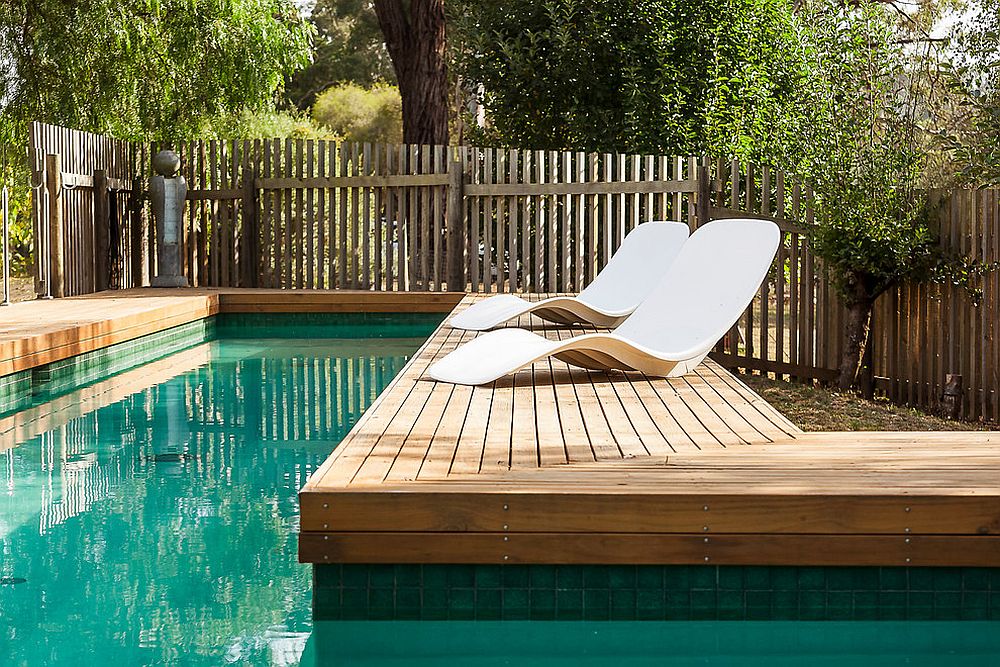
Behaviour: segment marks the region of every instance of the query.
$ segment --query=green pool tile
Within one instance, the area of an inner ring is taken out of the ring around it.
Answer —
[[[607,589],[584,589],[583,606],[584,618],[588,620],[608,620],[610,617],[610,591]]]
[[[393,566],[395,582],[397,586],[409,586],[420,587],[422,580],[422,570],[420,565],[412,564],[398,564]]]
[[[930,620],[934,620],[934,608],[931,606],[909,606],[907,609],[907,620],[918,620],[916,621]]]
[[[1000,592],[1000,567],[991,569],[989,577],[990,581],[990,587],[991,591],[995,591]]]
[[[424,608],[441,609],[447,609],[448,605],[448,591],[445,589],[435,589],[423,588],[421,598],[421,603]]]
[[[449,590],[448,605],[449,611],[457,618],[470,618],[475,609],[475,590],[471,588],[453,588]]]
[[[369,584],[369,566],[361,564],[344,564],[342,567],[342,586],[346,588],[367,588]]]
[[[476,619],[481,620],[498,620],[502,618],[504,609],[502,591],[498,588],[493,588],[489,589],[476,589]]]
[[[464,587],[473,588],[475,585],[475,566],[471,565],[453,565],[447,567],[446,576],[447,584],[452,587]]]
[[[745,587],[749,590],[770,590],[772,586],[771,579],[771,569],[767,567],[753,566],[743,568]]]
[[[641,588],[637,591],[636,598],[636,613],[638,619],[645,620],[658,620],[664,618],[665,598],[663,590]]]
[[[746,607],[746,594],[742,591],[721,591],[718,593],[717,604],[720,611],[720,617],[721,619],[724,612],[727,618],[740,618],[744,614]]]
[[[822,611],[827,605],[827,595],[825,591],[817,591],[805,590],[799,592],[798,601],[798,605],[801,611]]]
[[[607,588],[610,583],[610,577],[609,568],[605,566],[591,565],[583,566],[583,579],[584,587],[588,589],[601,588]]]
[[[690,568],[688,574],[691,589],[715,589],[717,586],[718,568],[713,566],[694,566]]]
[[[878,597],[878,603],[880,607],[896,607],[905,608],[908,602],[908,593],[905,591],[880,591]]]
[[[692,590],[690,596],[690,609],[694,612],[700,612],[717,608],[718,604],[718,595],[716,591]]]
[[[879,568],[879,589],[887,591],[902,591],[908,589],[908,570],[905,568],[889,567]]]
[[[368,574],[369,580],[368,585],[373,588],[390,588],[394,587],[396,582],[395,569],[392,565],[376,565],[371,567]]]
[[[557,576],[556,578],[557,567],[552,565],[531,565],[529,568],[529,584],[532,589],[548,589],[555,590],[557,585]]]
[[[447,589],[449,578],[449,566],[433,564],[435,565],[424,565],[422,569],[422,579],[425,589]]]
[[[772,608],[770,620],[783,621],[791,621],[798,620],[799,615],[797,606],[776,606]]]
[[[529,618],[529,591],[525,588],[511,588],[501,590],[503,610],[503,618],[513,620]]]
[[[987,568],[966,568],[962,574],[962,586],[964,591],[988,591],[990,587],[990,570]]]
[[[799,590],[826,590],[826,573],[822,568],[814,567],[803,567],[798,572],[798,586]]]
[[[878,607],[879,595],[877,591],[867,590],[855,591],[853,594],[853,605],[856,607]]]
[[[744,595],[747,607],[754,607],[758,608],[767,607],[769,608],[772,604],[772,599],[773,595],[771,591],[763,590],[747,590]]]
[[[498,565],[476,565],[474,574],[475,580],[475,584],[477,588],[500,588],[503,584],[503,580],[502,567]]]
[[[772,593],[772,606],[777,607],[797,607],[798,603],[798,591],[782,590],[774,590]]]
[[[912,607],[933,607],[934,601],[934,594],[926,591],[909,591],[907,598],[907,606]]]
[[[960,609],[962,605],[963,594],[958,592],[934,592],[934,604],[935,608],[952,609]]]
[[[733,590],[742,591],[745,585],[744,576],[744,568],[736,566],[720,568],[718,572],[718,588],[721,590]]]
[[[397,588],[395,592],[395,605],[397,617],[403,620],[415,620],[420,618],[422,602],[421,590],[418,588]]]
[[[958,591],[962,590],[962,573],[960,569],[956,568],[935,568],[933,578],[935,591]]]
[[[923,568],[917,567],[909,569],[908,576],[908,590],[913,591],[931,591],[935,590],[935,576],[933,568]]]
[[[529,602],[532,618],[545,617],[549,617],[554,618],[556,607],[556,598],[557,592],[553,589],[538,589],[532,588],[529,593]]]
[[[341,591],[341,602],[343,610],[343,617],[349,619],[364,619],[368,617],[369,608],[368,601],[368,593],[367,589],[348,589],[346,588]]]
[[[798,579],[796,569],[791,567],[774,567],[771,573],[771,589],[777,591],[798,591]]]
[[[608,567],[608,574],[609,584],[612,589],[628,588],[633,589],[636,585],[636,571],[635,566],[629,565],[616,565]]]
[[[583,589],[568,589],[556,591],[556,617],[560,620],[579,620],[583,618]]]
[[[659,566],[637,566],[636,571],[637,583],[637,587],[640,591],[647,590],[663,590],[664,586],[664,568]]]
[[[558,569],[556,575],[557,586],[559,590],[570,589],[583,589],[583,569],[576,567],[564,567]]]
[[[856,574],[853,568],[846,568],[836,567],[829,570],[826,577],[827,586],[828,590],[846,591],[853,590],[856,586]]]
[[[962,606],[958,620],[971,621],[986,621],[991,619],[988,607],[982,607],[966,606]]]
[[[529,584],[529,572],[527,566],[507,566],[502,568],[502,579],[504,588],[527,588]]]
[[[612,587],[611,594],[611,618],[618,620],[633,620],[636,614],[637,602],[636,591],[632,588],[616,589]]]

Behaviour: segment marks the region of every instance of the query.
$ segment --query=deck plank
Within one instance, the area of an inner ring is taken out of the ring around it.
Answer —
[[[434,361],[477,334],[452,330],[444,323],[332,456],[325,473],[314,477],[303,490],[300,559],[312,562],[610,562],[785,564],[996,564],[1000,553],[1000,434],[984,433],[803,433],[745,384],[709,358],[693,374],[668,380],[631,373],[601,373],[574,368],[550,358],[490,385],[471,388],[430,382],[422,373]],[[511,324],[557,340],[587,331],[553,326],[528,316]],[[456,308],[461,309],[484,297],[470,294]],[[349,477],[353,465],[372,473]]]

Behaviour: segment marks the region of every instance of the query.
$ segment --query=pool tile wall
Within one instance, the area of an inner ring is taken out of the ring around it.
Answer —
[[[17,411],[29,406],[32,400],[32,374],[30,370],[26,370],[0,377],[0,415]]]
[[[217,335],[221,338],[301,337],[306,338],[371,338],[374,326],[378,331],[378,338],[393,338],[428,337],[441,322],[446,314],[440,313],[224,313],[216,316]]]
[[[57,361],[14,374],[0,377],[0,415],[12,413],[36,403],[44,402],[85,385],[161,358],[215,338],[215,318],[208,318],[170,328],[165,330]]]
[[[314,571],[314,619],[319,620],[445,620],[509,619],[517,620],[1000,620],[1000,568],[697,566],[460,565],[371,565],[316,565]]]

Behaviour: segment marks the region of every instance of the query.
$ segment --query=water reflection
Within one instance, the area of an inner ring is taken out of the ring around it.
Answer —
[[[175,375],[109,403],[94,402],[85,392],[60,399],[66,418],[57,421],[43,409],[38,419],[53,427],[34,434],[23,424],[0,432],[0,452],[5,488],[0,497],[0,581],[19,579],[22,583],[0,585],[0,657],[3,664],[91,663],[118,660],[130,665],[162,662],[295,664],[310,631],[310,568],[296,563],[297,490],[399,369],[420,343],[419,339],[327,341],[222,341],[205,345],[207,362],[189,369],[180,364]]]

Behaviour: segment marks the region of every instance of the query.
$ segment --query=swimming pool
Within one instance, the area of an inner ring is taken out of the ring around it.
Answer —
[[[0,660],[5,665],[118,663],[124,665],[176,662],[187,664],[295,664],[311,631],[311,567],[296,562],[297,491],[414,351],[424,338],[375,338],[381,331],[370,327],[365,338],[257,338],[255,334],[280,335],[283,331],[273,322],[258,330],[229,322],[242,338],[211,341],[64,395],[0,421],[0,449],[4,486],[0,501]]]
[[[364,318],[345,318],[335,327],[326,316],[220,317],[213,325],[221,338],[64,393],[46,394],[15,416],[0,417],[0,458],[5,492],[0,497],[0,664],[24,665],[120,663],[132,664],[587,665],[894,665],[979,665],[1000,663],[1000,632],[996,623],[919,621],[845,622],[764,621],[313,621],[312,567],[296,563],[297,491],[422,342],[433,323],[366,322]],[[424,576],[421,597],[436,592]],[[469,588],[468,595],[485,597],[486,592]]]

